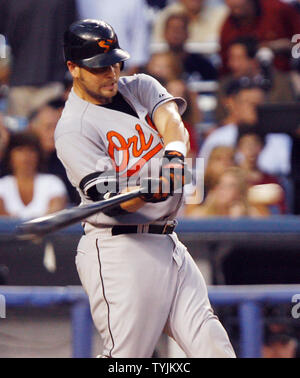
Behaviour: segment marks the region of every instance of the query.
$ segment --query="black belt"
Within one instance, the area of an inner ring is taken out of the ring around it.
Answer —
[[[176,224],[156,225],[152,224],[152,225],[116,225],[112,227],[111,231],[113,236],[122,234],[141,233],[163,234],[171,234],[174,230],[176,226]]]

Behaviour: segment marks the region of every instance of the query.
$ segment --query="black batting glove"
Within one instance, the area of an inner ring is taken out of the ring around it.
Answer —
[[[147,193],[143,193],[140,198],[147,202],[155,203],[164,201],[176,193],[183,191],[183,186],[191,182],[192,180],[192,176],[185,163],[183,154],[177,151],[166,151],[164,155],[159,179],[154,180],[149,177]]]
[[[190,183],[192,180],[192,176],[184,160],[184,155],[177,151],[166,151],[164,155],[163,160],[161,172],[161,176],[168,180],[169,184],[169,189],[170,195],[182,191],[184,185]]]

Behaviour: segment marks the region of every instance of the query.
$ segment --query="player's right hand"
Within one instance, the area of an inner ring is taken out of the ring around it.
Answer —
[[[147,192],[143,193],[140,198],[147,202],[151,202],[153,203],[165,201],[167,199],[175,193],[179,193],[183,191],[183,186],[191,182],[192,176],[185,163],[183,155],[176,151],[166,151],[163,159],[163,163],[160,172],[160,177],[154,181],[150,177],[148,183],[145,180],[143,186],[146,184]]]
[[[170,195],[170,191],[168,189],[169,183],[168,185],[168,180],[162,177],[160,177],[156,179],[150,177],[148,178],[143,179],[142,183],[143,191],[140,195],[140,197],[143,201],[153,203],[161,202],[166,200]]]

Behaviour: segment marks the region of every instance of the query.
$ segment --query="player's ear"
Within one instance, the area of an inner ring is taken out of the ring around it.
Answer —
[[[76,64],[70,61],[67,61],[67,66],[73,78],[78,78],[79,76],[80,67]]]

